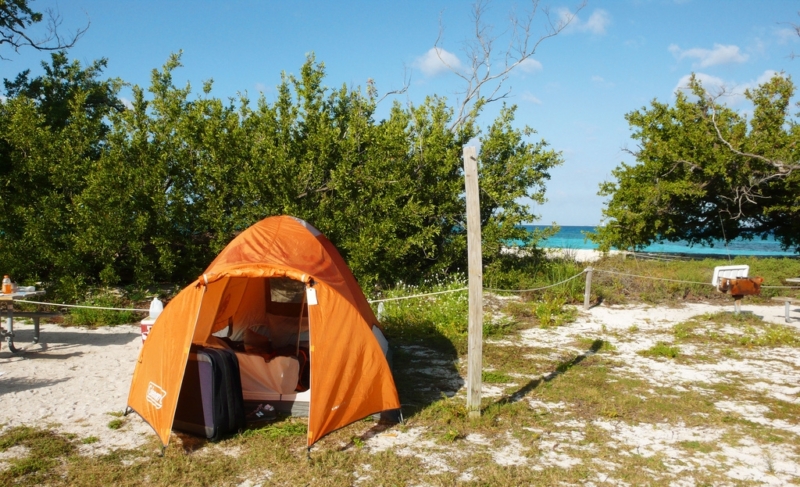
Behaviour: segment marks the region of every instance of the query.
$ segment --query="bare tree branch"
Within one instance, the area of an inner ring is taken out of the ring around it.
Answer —
[[[398,89],[388,91],[376,100],[375,104],[378,105],[384,100],[390,96],[400,95],[406,93],[411,83],[411,74],[407,67],[404,67],[403,86]],[[378,92],[374,82],[370,77],[367,82],[367,86],[368,94],[373,98],[377,98]]]
[[[17,52],[24,47],[31,47],[40,51],[55,51],[70,48],[83,36],[90,26],[90,22],[79,28],[73,33],[62,34],[61,27],[64,20],[57,10],[51,9],[46,10],[44,15],[29,8],[26,0],[2,0],[0,4],[0,47],[7,45]],[[27,32],[28,28],[46,19],[45,33],[40,38],[35,38]],[[0,54],[0,59],[5,60],[10,59]]]
[[[463,50],[468,60],[468,65],[465,70],[460,70],[445,59],[442,44],[444,29],[440,17],[440,30],[433,48],[440,62],[465,83],[464,89],[458,93],[461,97],[458,103],[456,117],[449,129],[455,130],[465,122],[476,103],[485,104],[507,98],[511,89],[503,87],[512,71],[531,59],[542,42],[557,35],[565,29],[586,4],[586,0],[580,3],[574,13],[570,13],[554,21],[547,8],[542,9],[546,23],[544,33],[536,37],[533,32],[532,24],[539,9],[540,0],[532,0],[530,12],[521,20],[514,12],[510,16],[509,44],[502,53],[496,54],[494,43],[504,35],[494,36],[490,26],[482,19],[489,5],[490,0],[477,0],[473,7],[474,38],[466,42]]]

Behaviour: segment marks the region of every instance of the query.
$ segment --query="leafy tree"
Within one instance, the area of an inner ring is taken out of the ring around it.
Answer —
[[[81,252],[76,247],[85,235],[79,221],[81,193],[90,181],[94,166],[103,151],[103,138],[108,129],[105,118],[113,109],[112,105],[93,105],[91,101],[98,91],[113,97],[121,84],[118,80],[97,81],[101,66],[94,66],[84,71],[77,63],[67,64],[61,54],[55,54],[47,75],[28,84],[16,85],[9,98],[0,105],[0,206],[0,261],[4,262],[7,270],[19,278],[40,280],[65,278],[64,286],[71,287],[74,280],[80,284],[85,277],[97,275],[100,270],[92,257],[93,251]],[[47,91],[48,95],[31,98],[27,94],[36,92],[35,86],[60,86],[58,97],[48,96],[56,91]]]
[[[789,106],[795,88],[788,77],[778,75],[755,89],[745,91],[745,97],[753,103],[754,109],[751,119],[719,103],[693,77],[690,83],[691,93],[677,92],[674,107],[653,100],[650,106],[626,115],[639,149],[631,152],[637,159],[636,165],[623,164],[613,171],[614,181],[602,183],[599,194],[610,198],[603,212],[607,223],[590,237],[606,250],[612,246],[625,249],[640,248],[655,242],[685,240],[693,244],[710,244],[719,239],[766,237],[773,234],[783,245],[800,251],[798,171],[797,155],[798,127],[790,117]]]
[[[339,247],[363,285],[394,284],[397,280],[414,281],[439,273],[463,271],[466,267],[465,204],[463,196],[462,146],[476,136],[484,147],[480,161],[485,257],[488,263],[497,258],[500,246],[513,239],[530,246],[534,241],[518,224],[534,219],[527,207],[517,203],[523,195],[541,201],[549,168],[561,163],[561,157],[543,143],[527,143],[533,130],[513,128],[515,107],[506,107],[484,134],[476,125],[479,109],[452,129],[455,113],[444,98],[431,97],[418,106],[404,107],[397,102],[385,120],[375,121],[376,92],[324,87],[325,67],[310,56],[297,75],[284,75],[273,103],[261,96],[254,105],[245,97],[225,102],[211,96],[212,81],[205,82],[201,96],[194,97],[190,86],[176,87],[172,75],[180,65],[180,54],[172,56],[161,70],[154,70],[148,90],[133,85],[133,100],[128,110],[118,103],[119,80],[101,80],[102,61],[83,68],[57,53],[41,77],[30,80],[28,72],[7,84],[8,100],[0,105],[0,156],[5,159],[0,172],[0,259],[11,263],[16,277],[51,281],[73,295],[84,284],[150,283],[155,280],[181,282],[194,278],[237,233],[266,216],[286,213],[306,219],[326,234]]]
[[[100,80],[103,71],[107,66],[107,59],[99,59],[83,69],[78,61],[69,62],[65,50],[51,54],[51,63],[42,62],[43,75],[30,79],[30,70],[23,71],[12,81],[4,79],[5,96],[11,98],[22,96],[34,100],[40,110],[44,115],[48,126],[62,128],[71,118],[71,105],[78,93],[85,93],[85,100],[82,104],[87,117],[94,120],[101,119],[111,110],[120,111],[125,107],[116,96],[123,83],[119,80]]]

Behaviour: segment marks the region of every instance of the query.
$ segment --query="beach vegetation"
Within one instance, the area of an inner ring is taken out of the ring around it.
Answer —
[[[743,313],[722,312],[703,315],[689,321],[677,324],[672,329],[677,342],[711,343],[716,347],[722,346],[724,350],[739,347],[751,348],[756,347],[791,347],[800,345],[800,333],[790,326],[765,322],[761,317],[751,313]]]
[[[471,140],[478,140],[484,261],[488,266],[501,257],[501,247],[512,241],[525,251],[541,236],[520,226],[537,219],[523,199],[543,203],[549,172],[564,159],[530,128],[515,126],[516,106],[505,105],[487,126],[478,125],[483,101],[462,114],[444,97],[432,96],[417,105],[394,104],[383,121],[374,118],[379,99],[375,88],[327,87],[325,65],[310,55],[297,74],[283,74],[274,102],[264,97],[224,101],[211,95],[212,81],[206,82],[196,95],[191,85],[180,86],[175,80],[181,66],[180,53],[172,55],[162,68],[153,71],[150,87],[132,86],[133,98],[127,106],[119,100],[123,80],[103,78],[105,59],[84,66],[58,51],[36,77],[27,72],[6,83],[5,99],[0,108],[0,206],[0,259],[17,282],[38,281],[62,299],[79,300],[89,287],[189,282],[241,231],[269,215],[289,214],[307,220],[333,241],[365,289],[384,289],[401,281],[417,284],[441,274],[454,274],[466,270],[466,232],[462,148]]]
[[[104,308],[130,309],[136,304],[119,293],[105,289],[101,289],[94,293],[90,293],[85,300],[80,301],[75,304],[88,308],[73,308],[64,317],[64,325],[95,327],[132,323],[142,319],[146,315],[132,311],[122,311],[110,309],[97,309]]]
[[[488,383],[495,383],[500,384],[512,382],[512,377],[504,373],[495,371],[490,371],[484,370],[482,374],[482,378],[483,382]]]
[[[680,347],[661,341],[660,341],[648,349],[640,352],[639,353],[644,356],[658,357],[671,358],[677,358],[680,354]]]
[[[0,474],[20,485],[143,485],[311,484],[352,485],[355,480],[395,485],[413,483],[456,484],[468,478],[477,483],[500,484],[552,485],[554,481],[578,484],[593,481],[597,472],[624,483],[648,484],[655,478],[677,479],[668,461],[657,452],[625,455],[625,451],[649,451],[647,442],[666,434],[683,456],[712,455],[742,441],[757,445],[792,445],[793,436],[771,423],[755,423],[714,405],[719,401],[748,401],[770,409],[767,420],[793,423],[800,418],[800,408],[749,389],[752,385],[744,378],[692,388],[655,385],[646,374],[635,374],[610,342],[583,332],[565,346],[552,348],[530,345],[552,329],[541,329],[533,314],[519,314],[517,327],[499,341],[484,344],[484,382],[501,385],[500,395],[483,397],[481,417],[469,417],[459,381],[467,373],[463,354],[436,327],[422,320],[401,322],[399,330],[386,323],[386,335],[392,335],[394,369],[406,423],[389,427],[367,418],[324,437],[305,458],[306,423],[304,419],[280,417],[276,422],[250,429],[214,444],[183,435],[175,435],[163,455],[155,437],[143,446],[96,455],[80,454],[77,447],[85,441],[47,431],[68,445],[34,473],[16,475],[6,464]],[[711,484],[726,482],[727,468],[715,460],[678,474]],[[687,322],[687,333],[701,335],[700,325],[730,322],[731,313],[701,316]],[[742,316],[736,328],[759,325],[753,316]],[[454,296],[444,294],[425,298],[445,306]],[[417,289],[408,286],[394,296],[417,294]],[[428,289],[464,283],[444,281]],[[625,446],[639,436],[644,442],[639,446]],[[619,430],[630,432],[624,441],[614,433]],[[525,344],[519,334],[533,332]],[[13,443],[0,438],[0,449]],[[533,305],[528,301],[507,300],[511,303]]]
[[[47,429],[35,428],[27,426],[18,426],[7,429],[0,434],[0,453],[15,447],[24,447],[24,454],[8,459],[6,468],[0,471],[0,483],[4,485],[21,484],[34,485],[46,483],[51,474],[49,471],[60,465],[64,457],[71,455],[75,450],[75,446],[71,440]]]
[[[692,75],[687,89],[676,90],[674,103],[668,104],[653,100],[650,105],[625,115],[638,148],[627,151],[637,159],[634,164],[623,163],[612,172],[613,179],[601,184],[599,195],[609,198],[602,213],[606,223],[588,236],[605,250],[612,248],[637,250],[653,243],[684,241],[694,245],[728,241],[736,238],[755,239],[774,237],[785,248],[800,252],[800,210],[796,197],[800,190],[800,176],[797,151],[798,132],[790,111],[795,86],[788,75],[777,73],[770,79],[745,91],[744,96],[754,106],[750,118],[725,104],[725,93],[713,94],[703,87],[699,78]]]
[[[733,306],[733,301],[730,295],[719,292],[711,283],[714,267],[735,264],[750,265],[750,276],[759,276],[765,279],[759,295],[745,297],[745,302],[762,303],[769,302],[772,296],[789,296],[800,297],[800,289],[790,289],[770,288],[766,286],[786,286],[784,279],[800,275],[800,260],[792,258],[762,258],[737,256],[730,260],[717,258],[655,260],[630,257],[626,258],[614,257],[603,259],[591,265],[594,269],[591,302],[603,302],[607,304],[622,304],[640,302],[656,305],[676,305],[687,302],[702,302],[729,303]],[[581,296],[572,303],[581,302],[583,286],[581,282]]]

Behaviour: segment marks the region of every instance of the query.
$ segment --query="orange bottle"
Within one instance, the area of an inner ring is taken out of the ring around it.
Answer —
[[[4,277],[2,283],[2,292],[5,294],[12,294],[13,290],[11,281],[8,275],[4,275]]]

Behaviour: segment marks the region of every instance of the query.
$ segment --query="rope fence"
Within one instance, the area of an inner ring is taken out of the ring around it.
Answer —
[[[78,305],[74,305],[59,303],[51,303],[28,300],[21,299],[16,302],[34,304],[57,307],[91,309],[106,310],[119,311],[142,312],[149,312],[149,309],[122,308],[106,307],[96,306]]]
[[[671,282],[692,284],[699,285],[705,285],[714,286],[709,282],[702,282],[682,280],[663,278],[656,277],[650,276],[643,276],[626,273],[605,270],[599,269],[592,269],[596,272],[616,275],[639,278]]]
[[[548,289],[565,284],[586,274],[585,302],[583,306],[588,308],[588,297],[591,292],[591,281],[592,273],[595,272],[627,277],[695,285],[714,286],[709,282],[703,282],[638,275],[627,273],[593,268],[589,267],[570,277],[556,283],[540,287],[527,289],[517,289],[483,288],[484,291],[514,293],[534,292]],[[149,312],[149,309],[103,307],[99,306],[77,305],[58,303],[51,303],[28,300],[20,300],[17,302],[57,307],[137,312]],[[368,300],[370,304],[419,298],[467,291],[468,287],[456,289],[396,297]],[[760,286],[766,289],[800,289],[800,286]]]
[[[384,302],[401,300],[438,295],[451,293],[460,292],[468,290],[468,287],[458,288],[459,289],[448,290],[430,293],[418,294],[409,296],[405,296],[372,300],[368,300],[368,303],[380,303]]]
[[[543,290],[555,287],[575,279],[588,272],[588,269],[586,269],[573,276],[559,282],[549,285],[537,288],[528,289],[520,290],[511,290],[492,288],[482,288],[486,291],[503,292],[516,293],[531,292]]]

